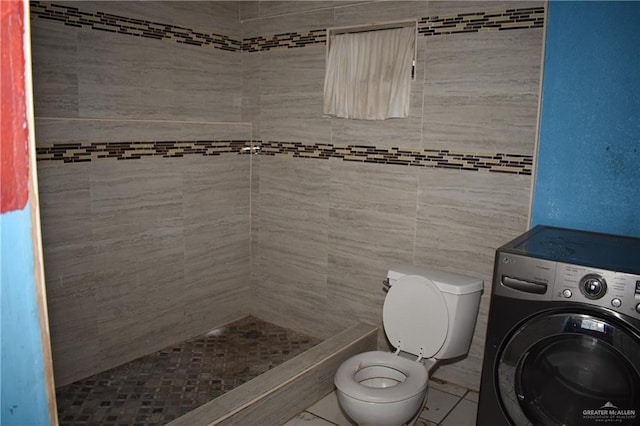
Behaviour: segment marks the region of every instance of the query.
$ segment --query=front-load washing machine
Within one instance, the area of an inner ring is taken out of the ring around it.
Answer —
[[[640,239],[544,226],[538,226],[498,249],[496,253],[477,419],[477,426],[524,425],[640,425]]]

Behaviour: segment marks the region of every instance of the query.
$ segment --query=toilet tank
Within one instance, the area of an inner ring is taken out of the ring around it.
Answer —
[[[448,331],[443,346],[433,358],[440,359],[446,359],[455,358],[466,354],[470,346],[478,314],[480,301],[484,283],[482,279],[413,265],[395,265],[389,269],[387,277],[389,287],[393,286],[401,278],[408,275],[415,275],[424,277],[435,283],[442,293],[448,311]],[[429,303],[438,303],[438,301],[424,300],[424,309],[429,309]]]

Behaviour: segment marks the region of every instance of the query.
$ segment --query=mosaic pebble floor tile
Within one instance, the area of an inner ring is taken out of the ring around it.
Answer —
[[[177,345],[140,358],[128,363],[57,389],[56,393],[60,425],[95,425],[108,426],[163,425],[320,343],[320,339],[304,335],[249,316],[208,333]]]

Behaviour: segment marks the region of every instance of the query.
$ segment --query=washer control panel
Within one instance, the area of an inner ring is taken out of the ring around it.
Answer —
[[[502,296],[522,299],[573,302],[604,307],[629,316],[640,319],[640,275],[630,274],[564,263],[507,253],[499,252],[497,256],[493,284],[495,294]]]
[[[552,299],[559,300],[566,300],[595,305],[608,308],[640,319],[640,276],[612,271],[596,269],[572,264],[557,263],[556,274]]]

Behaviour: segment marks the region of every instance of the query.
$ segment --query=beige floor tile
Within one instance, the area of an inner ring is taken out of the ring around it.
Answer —
[[[340,426],[350,426],[355,424],[350,421],[342,411],[339,405],[336,392],[334,391],[307,409],[311,413]]]
[[[422,418],[436,423],[440,423],[445,418],[460,399],[459,397],[439,390],[431,387],[428,391],[427,402],[420,416]]]
[[[445,419],[441,423],[442,426],[475,426],[476,422],[477,403],[464,399],[462,399]]]
[[[454,395],[462,397],[467,393],[467,389],[461,386],[459,386],[449,382],[445,382],[441,380],[437,380],[431,379],[429,382],[429,388],[434,389]]]
[[[284,424],[283,426],[296,426],[303,425],[308,426],[331,426],[334,424],[327,421],[311,413],[304,411],[295,417]]]
[[[478,403],[479,399],[479,393],[475,391],[469,391],[466,395],[465,393],[464,399],[466,399],[473,402]]]

